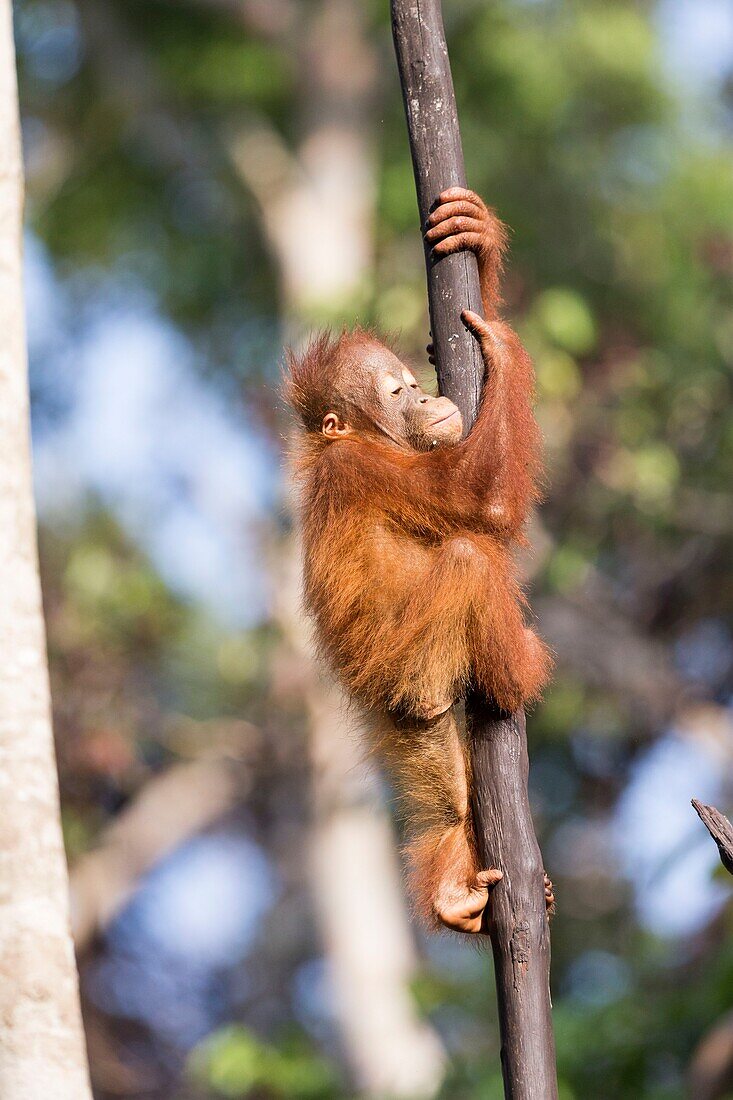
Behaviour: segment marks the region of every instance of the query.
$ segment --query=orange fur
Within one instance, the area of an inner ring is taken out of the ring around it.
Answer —
[[[467,438],[454,445],[419,452],[374,431],[364,354],[379,342],[364,331],[318,336],[301,357],[290,356],[286,392],[303,423],[294,466],[300,483],[305,603],[314,617],[321,651],[352,695],[375,715],[375,742],[406,803],[412,838],[409,855],[420,910],[440,916],[442,894],[450,894],[450,882],[460,880],[468,893],[479,890],[469,814],[467,770],[461,737],[452,714],[432,715],[446,710],[472,685],[509,712],[537,698],[550,673],[549,651],[524,622],[524,599],[513,567],[512,544],[520,541],[528,510],[537,497],[539,465],[538,433],[532,410],[533,374],[530,360],[512,328],[496,318],[496,285],[505,236],[490,211],[485,213],[491,245],[479,256],[488,322],[480,339],[487,375],[478,419]],[[343,407],[363,411],[352,435],[330,442],[318,430],[327,411]]]
[[[495,322],[495,345],[487,350],[492,366],[477,423],[467,439],[455,446],[424,453],[398,448],[390,441],[362,433],[331,443],[311,429],[301,439],[295,467],[302,484],[301,511],[305,567],[305,601],[315,618],[323,654],[337,670],[352,694],[370,708],[406,711],[419,716],[446,696],[453,702],[471,681],[508,711],[536,699],[549,671],[547,652],[523,624],[523,597],[515,575],[511,544],[519,539],[529,506],[536,497],[536,429],[531,411],[531,368],[519,341],[508,326]],[[334,347],[358,362],[358,349],[342,336]],[[292,365],[292,385],[301,386],[297,365]]]

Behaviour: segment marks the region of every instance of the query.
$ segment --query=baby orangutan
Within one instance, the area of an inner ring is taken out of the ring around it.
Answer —
[[[365,330],[315,338],[302,356],[291,355],[285,392],[303,422],[295,467],[300,480],[306,603],[314,618],[321,650],[352,696],[371,712],[377,748],[406,804],[412,884],[422,914],[457,931],[480,932],[490,889],[503,874],[478,866],[469,807],[470,776],[464,744],[451,708],[469,686],[482,692],[508,713],[537,698],[551,669],[548,650],[524,621],[522,596],[511,557],[536,494],[539,459],[538,432],[532,411],[533,373],[530,361],[515,332],[498,317],[498,284],[506,238],[504,227],[476,194],[460,187],[443,192],[425,235],[436,257],[466,249],[478,258],[485,319],[466,309],[461,318],[480,346],[487,373],[478,420],[465,440],[460,412],[449,399],[425,394],[409,369],[385,346]]]

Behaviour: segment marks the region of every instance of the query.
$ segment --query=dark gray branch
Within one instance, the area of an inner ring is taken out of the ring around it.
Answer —
[[[549,989],[549,934],[544,895],[543,865],[532,822],[527,792],[528,761],[524,714],[502,715],[484,698],[472,697],[466,700],[466,718],[471,747],[473,778],[472,806],[478,850],[484,867],[499,867],[505,876],[492,893],[489,926],[496,972],[505,1095],[513,1100],[553,1100],[558,1096]],[[422,227],[440,192],[451,185],[465,185],[465,171],[453,88],[439,0],[391,0],[392,23],[409,133]],[[469,430],[477,412],[484,370],[479,350],[460,322],[461,308],[482,312],[477,266],[474,257],[463,252],[434,262],[426,249],[429,303],[439,386],[459,407]]]
[[[466,177],[452,79],[444,34],[439,0],[392,0],[392,24],[407,118],[422,230],[441,190],[452,186],[466,186]],[[434,263],[427,246],[425,254],[432,337],[441,392],[459,405],[467,431],[476,417],[483,375],[483,365],[477,344],[461,323],[460,314],[463,307],[482,313],[480,286],[476,261],[471,254],[458,253]]]
[[[692,799],[692,805],[718,847],[722,864],[729,873],[733,874],[733,826],[727,817],[714,807],[702,803],[696,799]]]

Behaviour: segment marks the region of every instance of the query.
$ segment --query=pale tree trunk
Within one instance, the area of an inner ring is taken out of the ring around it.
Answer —
[[[51,728],[49,692],[35,535],[28,424],[28,396],[21,267],[22,175],[10,0],[0,0],[0,572],[0,890],[0,1096],[5,1100],[83,1100],[91,1096],[79,1004],[77,976],[69,925],[67,872],[60,826],[58,789]]]
[[[343,1044],[361,1095],[428,1098],[437,1092],[444,1074],[445,1054],[436,1033],[418,1015],[409,991],[418,964],[413,933],[409,922],[391,824],[358,743],[356,720],[340,691],[309,662],[306,695],[310,730],[314,822],[311,839],[311,874],[316,909],[328,959]],[[285,319],[293,339],[301,338],[307,318],[350,311],[372,269],[375,164],[370,139],[371,98],[376,84],[377,64],[364,29],[363,4],[354,0],[326,0],[310,6],[309,18],[297,28],[303,137],[295,150],[289,150],[271,129],[250,126],[231,140],[233,163],[259,202],[265,228],[279,268]],[[304,625],[297,612],[298,590],[294,546],[281,589],[280,617],[292,642],[308,662]]]
[[[431,1097],[438,1091],[445,1069],[445,1056],[438,1037],[417,1014],[410,988],[416,969],[415,944],[407,916],[393,832],[373,774],[366,772],[356,739],[358,729],[342,692],[315,676],[308,692],[311,733],[311,762],[314,781],[315,825],[312,838],[312,872],[317,910],[326,943],[344,1045],[348,1051],[356,1080],[364,1094],[376,1097]]]

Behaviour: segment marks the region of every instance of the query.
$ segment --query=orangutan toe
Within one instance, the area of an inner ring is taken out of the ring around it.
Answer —
[[[555,898],[553,885],[549,877],[545,871],[544,873],[544,887],[546,908],[549,917],[555,913]]]

